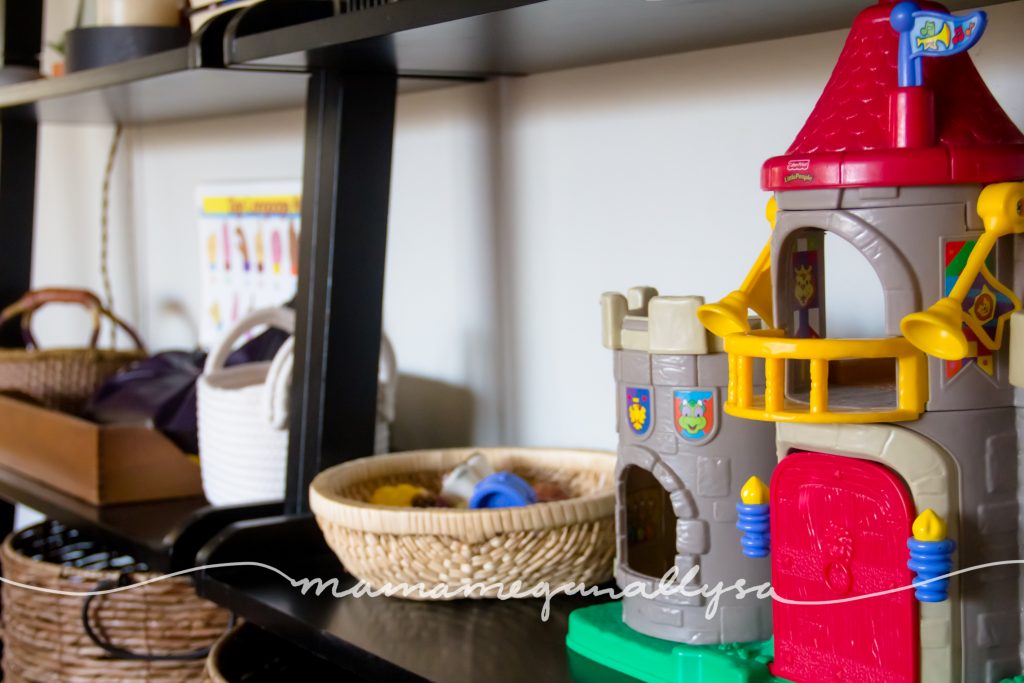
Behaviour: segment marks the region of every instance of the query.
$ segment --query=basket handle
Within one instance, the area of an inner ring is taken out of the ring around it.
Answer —
[[[212,645],[183,653],[161,654],[146,654],[134,652],[115,645],[103,639],[92,626],[90,619],[90,608],[97,595],[91,594],[84,599],[81,614],[81,618],[84,631],[93,644],[100,648],[113,658],[121,660],[150,661],[194,661],[208,658]],[[102,591],[130,585],[131,578],[129,574],[121,573],[116,581],[108,579],[100,581],[96,586],[95,591]],[[232,610],[229,617],[226,632],[230,632],[234,627],[236,622],[236,615]]]
[[[126,333],[138,350],[145,352],[145,346],[137,332],[125,321],[104,307],[96,295],[87,290],[70,288],[48,288],[30,291],[17,301],[0,311],[0,328],[20,316],[22,335],[27,348],[40,348],[31,330],[31,321],[34,313],[47,304],[56,303],[77,304],[89,310],[92,315],[93,326],[89,342],[88,348],[95,349],[98,343],[101,321],[104,317]]]
[[[273,358],[264,384],[263,403],[264,417],[274,429],[284,429],[288,424],[290,390],[294,360],[294,335],[285,341]]]
[[[227,332],[223,338],[211,349],[204,366],[204,374],[209,375],[224,368],[226,362],[236,342],[247,332],[258,325],[265,324],[282,330],[290,334],[294,334],[295,318],[295,312],[291,309],[283,307],[274,307],[255,310],[237,321]]]
[[[380,408],[386,421],[390,422],[394,421],[398,372],[395,352],[388,336],[382,333],[381,338],[381,347],[379,375]]]

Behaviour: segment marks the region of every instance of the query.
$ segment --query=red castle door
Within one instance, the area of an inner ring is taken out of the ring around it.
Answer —
[[[894,472],[882,465],[869,461],[818,453],[795,453],[784,458],[775,470],[770,487],[772,580],[775,593],[785,599],[812,601],[834,600],[879,592],[911,583],[913,576],[906,566],[909,555],[906,542],[911,533],[914,506],[904,483]],[[850,602],[826,605],[790,605],[775,600],[773,607],[775,650],[773,674],[797,683],[918,683],[918,613],[912,590]]]

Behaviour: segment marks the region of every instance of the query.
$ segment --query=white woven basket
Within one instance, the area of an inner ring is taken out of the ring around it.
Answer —
[[[292,310],[285,308],[258,309],[237,322],[211,351],[197,386],[200,463],[203,486],[207,498],[213,505],[231,505],[282,499],[284,495],[288,437],[288,408],[293,358],[294,338],[289,337],[271,361],[225,367],[225,363],[234,345],[243,335],[259,325],[268,325],[293,334],[295,316]]]
[[[271,361],[228,367],[224,365],[235,343],[256,326],[267,325],[294,333],[295,312],[284,307],[256,310],[237,322],[208,356],[204,372],[197,385],[199,439],[201,472],[205,495],[213,505],[229,505],[278,500],[284,496],[288,440],[289,397],[293,362],[293,337],[289,338]],[[394,350],[386,335],[382,335],[378,382],[375,453],[383,453],[389,449],[390,423],[394,421],[398,373]]]

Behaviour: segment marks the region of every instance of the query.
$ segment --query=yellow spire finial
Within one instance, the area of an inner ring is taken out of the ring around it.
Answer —
[[[744,504],[749,505],[767,504],[769,500],[769,488],[756,476],[751,476],[744,485],[741,490],[741,499]]]
[[[922,541],[940,541],[946,539],[946,522],[930,508],[925,510],[913,521],[912,530],[915,540]]]

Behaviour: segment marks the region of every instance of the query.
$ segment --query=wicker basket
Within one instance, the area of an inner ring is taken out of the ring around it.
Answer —
[[[4,641],[3,670],[5,683],[86,683],[91,682],[150,683],[185,683],[202,679],[206,650],[224,633],[230,619],[227,611],[197,597],[188,579],[179,577],[99,598],[88,604],[81,598],[47,594],[5,584],[2,588]],[[65,591],[84,592],[115,584],[125,575],[131,584],[155,576],[129,558],[110,551],[55,522],[46,522],[8,536],[0,550],[4,578],[26,584]],[[89,628],[98,640],[91,638],[83,621],[83,609],[87,609]]]
[[[79,413],[97,388],[120,368],[145,356],[143,345],[135,331],[112,312],[104,308],[96,296],[85,290],[61,289],[43,289],[28,293],[19,301],[9,306],[0,313],[0,327],[20,318],[25,348],[0,348],[0,391],[26,397],[47,407],[71,413]],[[34,313],[48,303],[69,303],[84,306],[92,313],[93,328],[88,347],[77,349],[40,349],[31,332],[30,325]],[[97,348],[101,322],[105,318],[126,332],[137,348],[131,351],[103,350]]]
[[[543,581],[554,587],[568,583],[596,584],[610,579],[614,549],[614,454],[591,451],[493,448],[409,452],[365,458],[332,467],[319,474],[312,483],[310,504],[328,543],[350,573],[374,587],[424,583],[428,591],[441,584],[451,589],[484,583],[455,597],[494,597],[499,592],[492,584],[520,581],[525,591]],[[512,471],[531,481],[547,480],[562,484],[574,497],[567,500],[515,508],[485,510],[400,508],[372,505],[366,502],[379,485],[407,482],[439,490],[441,476],[475,452],[484,452],[496,469]],[[425,599],[436,597],[416,592],[403,597]]]

